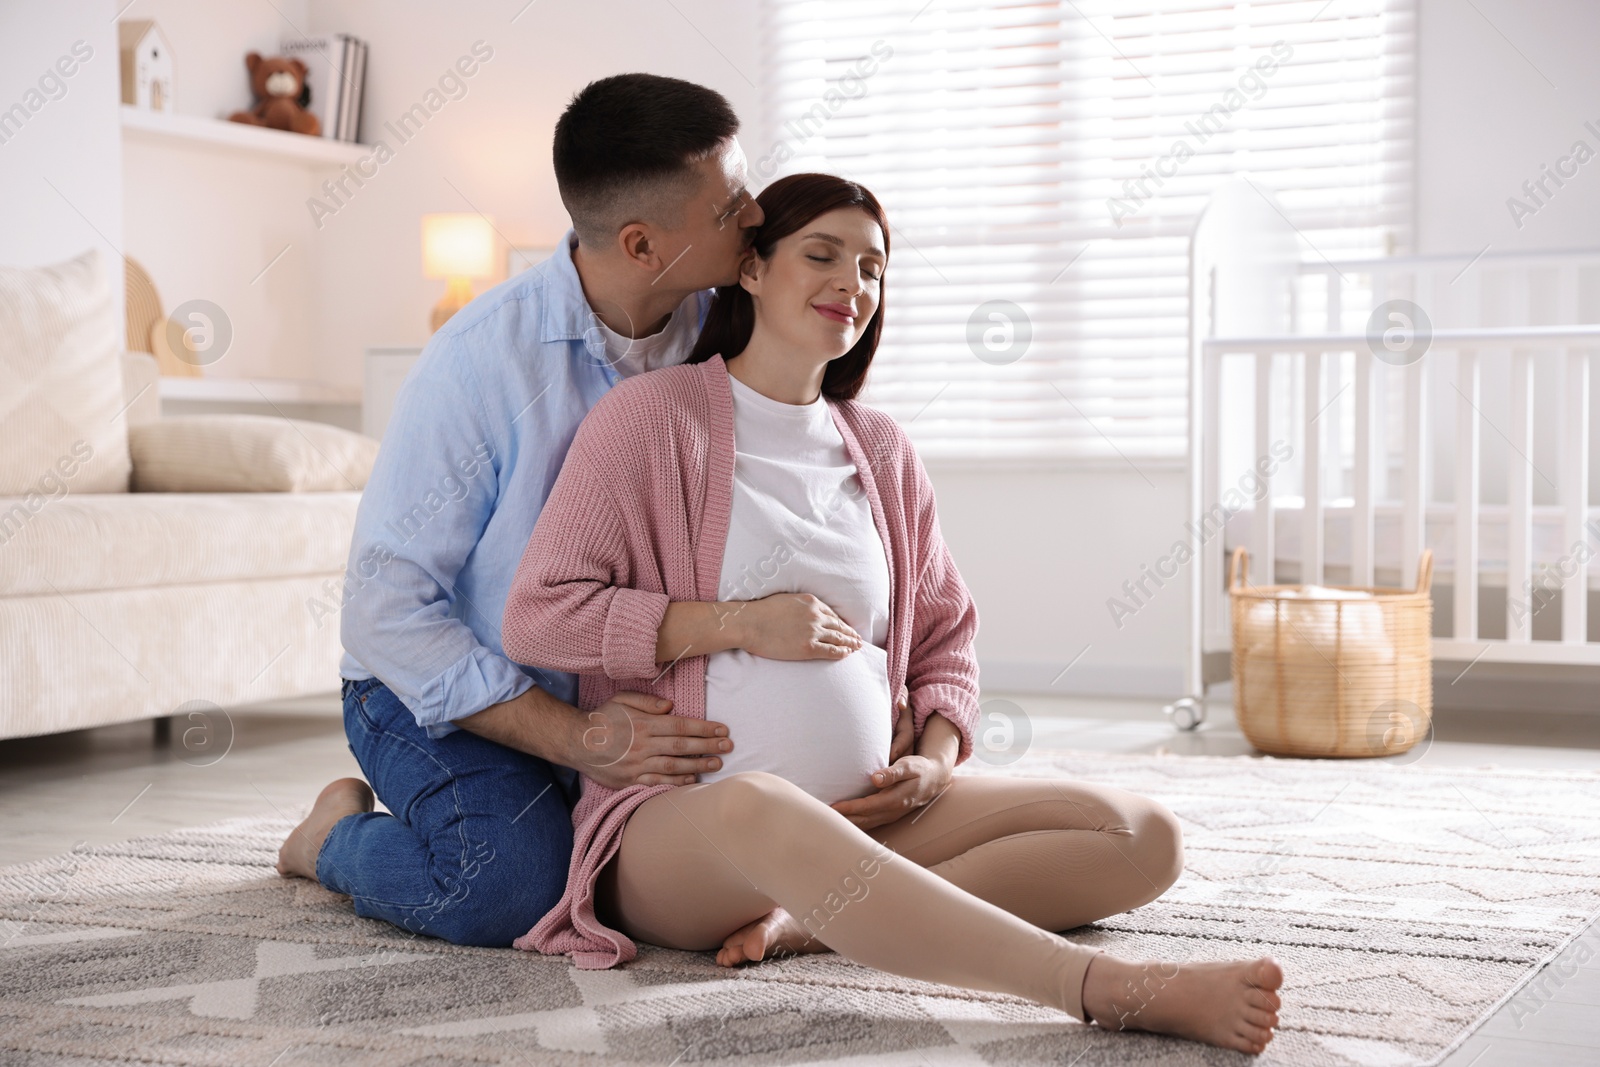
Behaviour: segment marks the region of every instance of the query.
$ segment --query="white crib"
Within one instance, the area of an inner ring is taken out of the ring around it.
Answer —
[[[1249,548],[1253,584],[1291,582],[1412,587],[1424,547],[1436,555],[1434,657],[1443,670],[1503,662],[1595,668],[1594,709],[1600,710],[1600,566],[1600,508],[1592,411],[1597,407],[1591,363],[1600,347],[1600,252],[1391,258],[1337,262],[1302,258],[1301,243],[1279,207],[1258,187],[1242,181],[1219,188],[1195,228],[1190,253],[1189,535],[1198,555],[1187,567],[1190,598],[1186,696],[1168,708],[1177,726],[1190,729],[1203,719],[1206,685],[1228,678],[1229,627],[1224,554],[1240,543]],[[1368,320],[1381,305],[1381,327],[1369,339]]]

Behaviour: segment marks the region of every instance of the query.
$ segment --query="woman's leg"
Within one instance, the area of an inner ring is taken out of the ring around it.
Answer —
[[[1121,789],[1067,780],[958,776],[932,804],[868,833],[894,851],[971,893],[1048,931],[1068,930],[1151,903],[1175,882],[1183,871],[1182,830],[1174,815],[1158,802]]]
[[[646,801],[629,819],[611,877],[601,893],[614,892],[612,915],[629,936],[668,947],[696,950],[716,949],[730,930],[780,906],[805,920],[829,946],[857,962],[911,978],[1025,996],[1082,1018],[1082,976],[1096,950],[1076,945],[1010,915],[890,852],[838,814],[781,777],[749,772],[712,783],[681,787]]]
[[[1181,828],[1175,816],[1158,802],[1118,788],[1063,780],[957,776],[935,801],[890,824],[865,831],[891,850],[978,897],[1048,931],[1067,930],[1144,905],[1166,892],[1183,869]],[[719,959],[727,965],[777,954],[825,951],[826,945],[780,909],[731,934]]]
[[[804,922],[823,942],[856,962],[920,980],[1025,996],[1086,1020],[1086,997],[1096,1017],[1127,1019],[1127,999],[1118,1000],[1112,986],[1142,976],[1144,991],[1161,984],[1136,1024],[1253,1052],[1271,1038],[1267,1027],[1250,1021],[1265,1016],[1256,986],[1275,987],[1281,978],[1271,961],[1231,964],[1193,964],[1160,973],[1123,961],[1102,969],[1104,990],[1084,982],[1098,951],[1073,944],[960,889],[943,878],[894,854],[834,811],[779,777],[756,773],[677,789],[650,799],[631,816],[620,849],[600,884],[601,918],[640,940],[676,948],[705,950],[719,946],[728,931],[781,907]]]

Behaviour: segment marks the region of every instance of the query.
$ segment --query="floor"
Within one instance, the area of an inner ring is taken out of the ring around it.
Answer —
[[[344,742],[334,695],[234,711],[214,720],[173,721],[171,743],[159,741],[149,722],[38,738],[0,741],[0,864],[20,863],[66,851],[79,841],[95,845],[233,817],[289,812],[306,805],[327,780],[359,772]],[[1507,1067],[1536,1063],[1543,1067],[1588,1067],[1600,1061],[1600,928],[1598,923],[1444,1063],[1449,1067]],[[1023,711],[1034,745],[1103,752],[1238,755],[1253,751],[1231,722],[1225,703],[1196,733],[1175,733],[1155,704],[1143,701],[1070,699],[996,693],[985,699],[1008,699]],[[1600,770],[1600,716],[1449,712],[1436,715],[1434,735],[1415,758],[1431,766]],[[177,743],[187,729],[191,744]]]

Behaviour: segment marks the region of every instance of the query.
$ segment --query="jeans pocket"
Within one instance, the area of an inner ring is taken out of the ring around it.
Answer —
[[[368,729],[373,730],[379,729],[379,725],[373,715],[369,705],[369,699],[379,691],[383,685],[377,678],[352,681],[345,695],[345,708],[357,715]]]

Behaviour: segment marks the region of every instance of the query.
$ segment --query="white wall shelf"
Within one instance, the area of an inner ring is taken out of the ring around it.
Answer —
[[[149,112],[122,104],[120,111],[124,138],[160,144],[176,144],[203,148],[225,153],[264,155],[316,167],[320,166],[335,167],[352,163],[369,153],[370,146],[202,117]]]
[[[359,405],[363,399],[361,388],[307,380],[285,379],[205,378],[161,376],[159,380],[159,394],[163,400],[215,403],[338,405]]]

